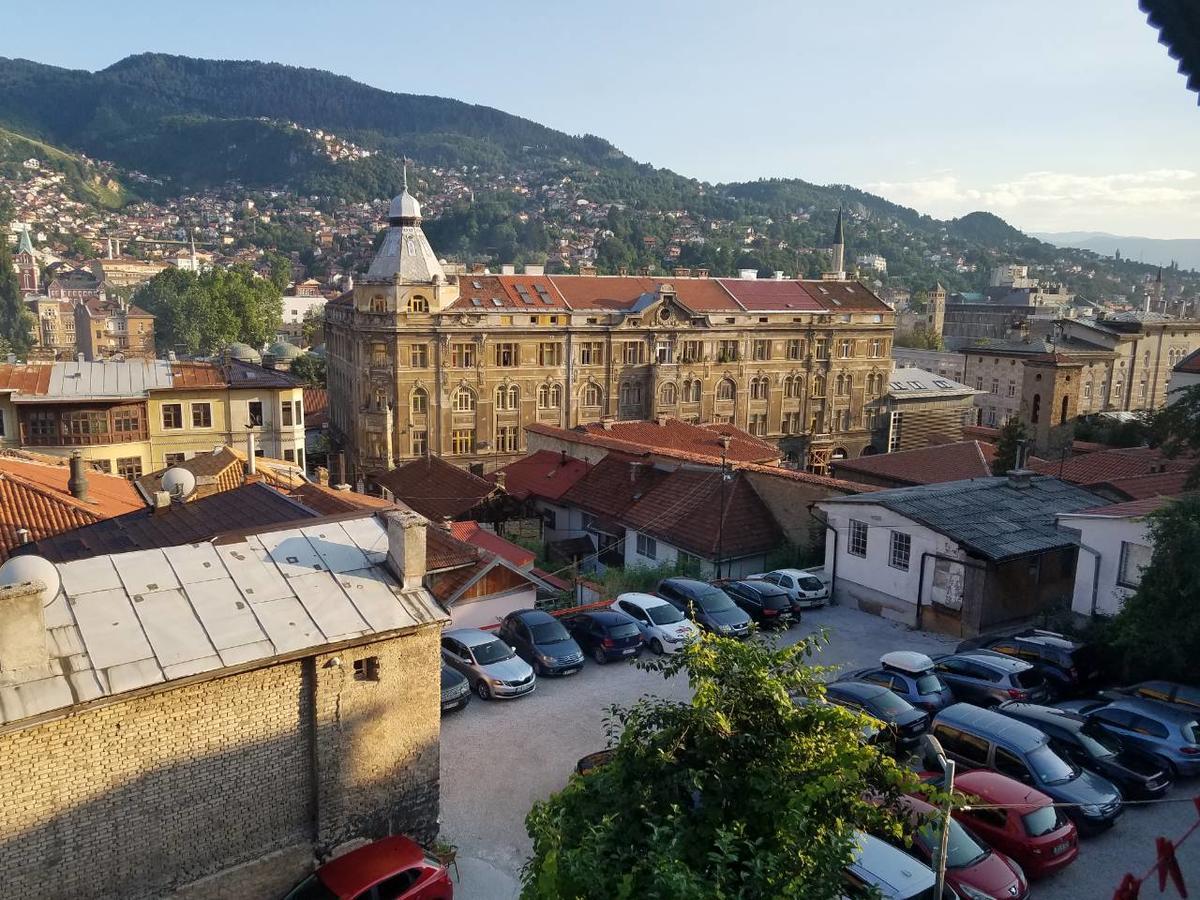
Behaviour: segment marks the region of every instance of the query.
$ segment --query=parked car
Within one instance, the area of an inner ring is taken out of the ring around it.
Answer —
[[[1172,777],[1200,775],[1200,724],[1195,713],[1187,709],[1151,700],[1130,698],[1115,700],[1077,700],[1060,703],[1057,707],[1078,713],[1116,737],[1127,747],[1150,756]]]
[[[427,856],[415,842],[405,836],[390,836],[355,849],[326,863],[287,894],[285,900],[417,900],[453,900],[453,884],[445,866]]]
[[[955,778],[955,791],[980,801],[970,808],[955,808],[953,817],[965,824],[986,843],[1018,863],[1028,878],[1041,878],[1066,866],[1078,858],[1077,828],[1049,796],[1027,785],[997,773],[984,770],[961,772]],[[928,778],[940,784],[943,775],[935,774]]]
[[[635,658],[640,654],[643,644],[643,639],[637,623],[628,614],[609,609],[578,613],[564,618],[563,623],[582,650],[600,665],[612,660]]]
[[[1094,833],[1112,825],[1124,810],[1121,794],[1112,783],[1059,757],[1049,746],[1049,738],[1036,728],[995,711],[964,703],[957,703],[937,713],[931,731],[948,755],[965,769],[987,768],[1013,778],[1038,789],[1059,803],[1070,804],[1066,809],[1081,831]]]
[[[956,818],[950,818],[946,858],[946,881],[960,896],[970,898],[1011,898],[1023,900],[1029,896],[1028,883],[1020,865],[978,838]],[[940,848],[941,827],[938,810],[924,799],[913,797],[901,798],[901,805],[911,816],[915,828],[910,853],[927,865],[932,866],[935,854]]]
[[[826,685],[826,697],[830,702],[869,714],[887,726],[891,738],[899,751],[912,750],[928,727],[929,717],[927,713],[917,709],[901,697],[882,685],[851,681],[839,681]]]
[[[799,614],[792,611],[792,603],[786,591],[779,587],[763,581],[746,580],[729,582],[721,585],[724,592],[762,628],[787,628],[799,620]]]
[[[926,900],[932,896],[936,887],[936,876],[930,868],[906,853],[871,835],[857,832],[854,859],[845,867],[846,896],[852,898],[882,898],[886,900]]]
[[[818,577],[808,571],[790,568],[785,568],[747,576],[747,580],[761,580],[779,587],[786,591],[792,604],[793,611],[799,613],[801,609],[822,606],[828,602],[829,594],[828,585]]]
[[[938,657],[934,661],[934,670],[949,687],[956,700],[990,707],[1007,700],[1024,700],[1032,702],[1042,702],[1049,699],[1044,677],[1029,663],[1006,655],[984,650],[976,650]]]
[[[478,696],[484,700],[513,698],[530,693],[535,689],[536,676],[530,665],[517,656],[512,647],[492,633],[478,629],[460,628],[443,632],[441,643],[443,661],[466,676]]]
[[[656,591],[657,595],[668,601],[702,628],[720,635],[744,638],[749,635],[751,619],[747,613],[740,609],[726,593],[719,588],[698,580],[683,578],[668,578],[660,582]]]
[[[634,621],[647,645],[657,654],[677,651],[688,641],[694,639],[699,633],[698,627],[672,604],[657,596],[644,593],[631,592],[619,595],[611,606],[614,610],[628,615]]]
[[[523,609],[511,612],[502,619],[498,634],[513,647],[517,654],[527,661],[538,675],[573,675],[582,668],[584,657],[582,650],[559,620],[542,610]]]
[[[1043,673],[1052,696],[1063,697],[1082,695],[1092,689],[1101,678],[1097,655],[1091,646],[1077,642],[1057,632],[1029,629],[1010,636],[980,636],[960,643],[958,650],[987,649],[1013,656],[1031,663]]]
[[[441,713],[463,709],[471,699],[471,685],[465,675],[443,662],[441,668]]]
[[[908,651],[893,651],[880,657],[880,666],[856,670],[842,676],[838,681],[864,681],[885,686],[915,706],[933,714],[955,702],[953,694],[933,670],[933,661],[924,654]]]
[[[1154,680],[1146,681],[1116,690],[1116,692],[1138,698],[1171,704],[1191,711],[1195,714],[1200,714],[1200,688],[1167,681]]]
[[[879,746],[892,740],[890,734],[881,727],[883,723],[876,719],[875,720],[862,723],[860,730],[860,739],[863,744],[874,746]],[[803,694],[797,693],[790,695],[793,702],[797,707],[813,705],[820,706],[828,706],[843,705],[832,702],[828,696],[810,696]]]
[[[1122,743],[1098,725],[1087,722],[1083,716],[1053,707],[1011,701],[998,705],[997,711],[1037,728],[1050,738],[1050,747],[1060,757],[1101,776],[1115,784],[1125,798],[1152,799],[1163,795],[1171,784],[1170,777],[1155,760],[1140,753],[1125,749]]]

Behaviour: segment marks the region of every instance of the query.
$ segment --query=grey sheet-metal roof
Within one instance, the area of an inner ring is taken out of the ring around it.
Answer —
[[[0,678],[0,725],[96,699],[204,673],[218,674],[230,667],[269,662],[279,656],[351,639],[449,621],[427,589],[404,590],[384,563],[388,544],[385,521],[370,513],[355,519],[313,522],[228,540],[92,557],[56,565],[62,577],[62,590],[44,609],[51,662],[48,670],[19,670]]]
[[[1071,536],[1058,529],[1055,516],[1104,504],[1105,499],[1081,488],[1048,476],[1032,476],[1027,488],[1014,487],[1007,476],[981,478],[886,490],[823,501],[818,505],[877,505],[938,531],[977,555],[996,562],[1073,545]]]
[[[172,364],[164,360],[129,360],[131,361],[88,362],[72,361],[52,363],[48,389],[44,392],[27,398],[39,402],[80,399],[84,400],[145,398],[147,390],[172,388]]]
[[[912,399],[920,398],[961,396],[982,393],[952,379],[915,367],[898,367],[889,375],[889,388],[888,393],[894,397]]]

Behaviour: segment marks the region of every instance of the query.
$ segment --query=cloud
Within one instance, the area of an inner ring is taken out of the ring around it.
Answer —
[[[984,209],[1047,229],[1101,228],[1126,234],[1136,226],[1144,232],[1152,222],[1158,232],[1194,231],[1200,223],[1200,173],[1186,169],[1152,169],[1140,171],[1090,175],[1051,171],[1032,171],[1010,180],[988,184],[968,184],[952,172],[936,172],[927,177],[910,181],[881,181],[866,185],[866,189],[903,204],[940,216],[957,216],[976,209]]]

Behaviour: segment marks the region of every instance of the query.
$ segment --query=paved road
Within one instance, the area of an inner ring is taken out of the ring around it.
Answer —
[[[523,819],[534,801],[546,797],[564,784],[579,757],[604,746],[603,719],[612,703],[631,703],[644,694],[684,698],[689,694],[686,683],[678,678],[669,681],[622,663],[600,667],[588,662],[581,673],[566,679],[542,679],[535,694],[510,703],[472,702],[465,711],[450,716],[443,722],[441,774],[443,837],[459,847],[461,881],[455,895],[463,900],[511,900],[519,895],[519,871],[530,850]],[[1129,810],[1114,829],[1104,835],[1086,840],[1079,861],[1059,874],[1036,885],[1036,896],[1085,900],[1106,900],[1128,868],[1143,871],[1153,860],[1155,836],[1177,837],[1197,818],[1189,802]],[[900,648],[942,653],[954,643],[939,636],[916,632],[859,611],[836,607],[807,613],[805,625],[828,628],[831,642],[817,662],[855,667],[873,664],[883,652]],[[1198,834],[1182,849],[1181,862],[1194,890],[1200,886],[1200,838]],[[1172,788],[1171,799],[1200,795],[1200,779]],[[1143,891],[1143,896],[1158,896],[1156,885]]]

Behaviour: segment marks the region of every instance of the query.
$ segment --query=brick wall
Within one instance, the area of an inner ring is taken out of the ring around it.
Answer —
[[[69,896],[129,900],[160,896],[175,888],[278,851],[315,850],[321,855],[348,841],[402,831],[426,840],[436,834],[439,731],[437,629],[427,630],[336,654],[342,665],[325,667],[331,656],[282,664],[89,709],[0,737],[0,869],[4,874],[3,896]],[[270,896],[284,891],[300,872],[293,868],[256,876],[253,891],[238,886],[241,870],[206,880],[203,897]],[[379,682],[354,680],[353,659],[374,654],[381,660]],[[310,854],[292,852],[297,861]]]

